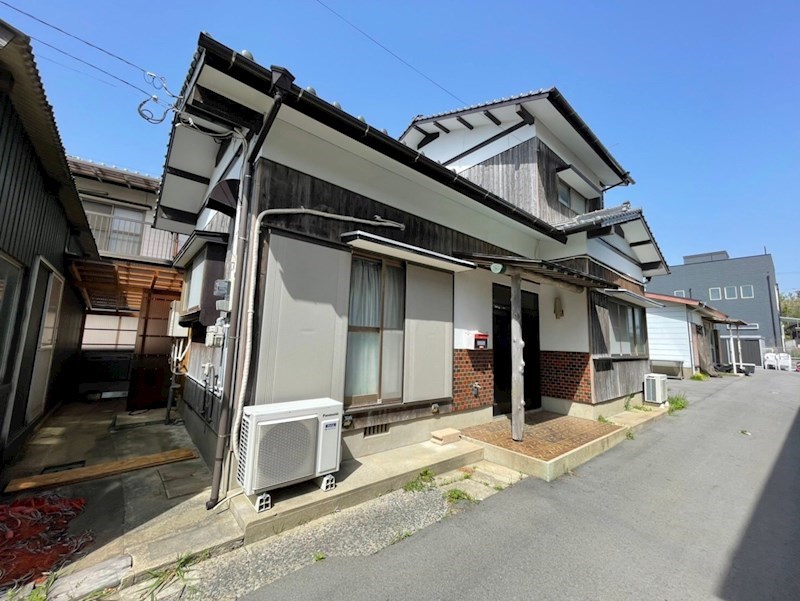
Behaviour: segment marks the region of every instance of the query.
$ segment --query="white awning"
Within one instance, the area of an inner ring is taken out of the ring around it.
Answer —
[[[572,165],[569,165],[557,171],[558,177],[586,198],[589,199],[598,197],[602,195],[602,191],[580,171]]]
[[[362,249],[416,263],[454,272],[461,272],[477,268],[475,263],[400,242],[359,230],[341,234],[342,241],[353,247]]]
[[[620,288],[621,289],[606,289],[602,291],[607,295],[616,298],[630,304],[646,308],[662,308],[664,305],[628,290]]]

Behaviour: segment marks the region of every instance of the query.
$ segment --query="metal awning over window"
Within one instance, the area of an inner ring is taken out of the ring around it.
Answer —
[[[519,269],[523,278],[536,283],[552,283],[582,288],[607,288],[613,285],[612,283],[592,275],[551,262],[539,259],[531,259],[509,256],[478,254],[465,254],[460,256],[471,261],[480,266],[491,268],[501,274],[509,268]],[[496,264],[499,267],[493,268]]]
[[[471,270],[476,268],[476,264],[468,260],[461,259],[397,241],[359,230],[342,234],[341,240],[350,246],[409,261],[415,263],[430,266],[449,271],[456,272]]]
[[[602,196],[602,190],[589,180],[582,172],[572,165],[568,165],[557,171],[557,176],[587,199],[596,198]]]
[[[626,289],[619,288],[615,289],[604,289],[603,292],[607,295],[616,298],[625,302],[628,304],[646,308],[663,308],[664,305],[628,290]]]
[[[183,277],[180,271],[172,267],[140,264],[121,261],[107,261],[75,260],[70,265],[70,270],[74,284],[80,291],[87,308],[92,311],[137,312],[141,309],[144,293],[149,290],[167,292],[181,292]]]

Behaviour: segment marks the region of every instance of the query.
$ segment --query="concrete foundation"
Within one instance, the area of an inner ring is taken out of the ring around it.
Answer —
[[[641,405],[645,402],[642,391],[636,393],[601,403],[595,404],[580,403],[573,401],[549,397],[542,397],[542,409],[550,412],[593,420],[595,420],[600,416],[609,417],[625,411],[625,405],[628,400],[632,406]]]

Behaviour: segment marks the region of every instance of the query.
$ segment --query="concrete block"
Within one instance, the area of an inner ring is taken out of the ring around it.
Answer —
[[[431,442],[441,445],[451,444],[460,440],[461,432],[454,428],[446,428],[431,432]]]

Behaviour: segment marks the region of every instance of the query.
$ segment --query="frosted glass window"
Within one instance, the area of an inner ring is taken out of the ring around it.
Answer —
[[[63,285],[63,281],[51,273],[48,296],[43,319],[40,348],[51,347],[55,342],[58,323]]]

